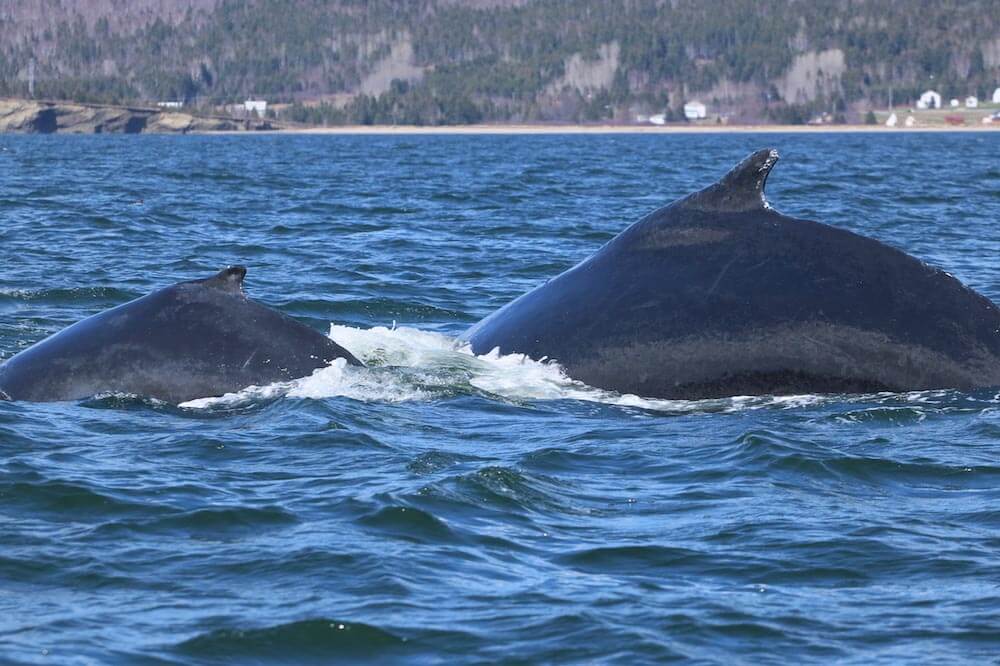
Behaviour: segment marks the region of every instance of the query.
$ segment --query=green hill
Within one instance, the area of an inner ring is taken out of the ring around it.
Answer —
[[[870,108],[916,98],[920,91],[932,86],[946,97],[988,96],[1000,82],[1000,7],[995,0],[796,0],[772,3],[765,0],[620,0],[436,0],[332,0],[90,0],[25,0],[0,4],[0,95],[25,96],[33,60],[35,97],[116,103],[183,99],[194,105],[215,106],[255,96],[292,106],[278,110],[292,120],[335,123],[465,123],[483,121],[628,121],[640,114],[661,113],[679,121],[683,102],[699,98],[712,114],[732,119],[800,122],[819,112],[854,121]]]

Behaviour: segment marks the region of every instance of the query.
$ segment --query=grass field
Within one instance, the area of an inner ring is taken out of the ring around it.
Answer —
[[[914,107],[898,106],[890,110],[874,111],[879,124],[885,124],[891,112],[896,112],[899,127],[903,127],[907,116],[913,115],[915,127],[952,126],[982,126],[984,118],[992,116],[995,112],[1000,111],[1000,105],[980,103],[977,108],[953,108],[947,107],[942,109],[928,110],[919,110]]]

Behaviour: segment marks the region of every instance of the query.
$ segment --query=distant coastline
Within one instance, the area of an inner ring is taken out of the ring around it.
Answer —
[[[41,100],[18,98],[0,98],[0,133],[51,134],[59,133],[76,134],[136,134],[145,133],[168,134],[205,133],[220,131],[241,132],[278,129],[282,126],[267,119],[242,119],[225,116],[198,115],[167,109],[137,105],[116,105],[54,100]]]
[[[270,119],[201,115],[144,106],[131,106],[14,98],[0,98],[0,133],[56,133],[79,134],[121,133],[186,134],[395,135],[445,134],[467,135],[510,134],[692,134],[748,133],[869,133],[976,132],[1000,130],[1000,123],[973,123],[962,125],[920,124],[909,127],[889,127],[884,124],[853,124],[790,125],[772,124],[745,125],[727,124],[639,124],[497,123],[458,125],[368,125],[312,126]]]
[[[957,132],[979,132],[1000,130],[1000,122],[975,126],[935,126],[903,128],[880,125],[665,125],[589,125],[567,124],[492,124],[439,126],[365,125],[289,128],[270,133],[299,135],[303,134],[352,135],[376,134],[381,135],[459,134],[680,134],[767,133],[878,133],[899,134]]]

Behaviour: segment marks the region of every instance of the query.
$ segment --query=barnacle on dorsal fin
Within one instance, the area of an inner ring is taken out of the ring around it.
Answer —
[[[764,192],[767,176],[780,157],[776,149],[764,149],[752,153],[716,183],[681,200],[678,205],[699,210],[719,212],[737,212],[769,209]]]
[[[198,281],[205,286],[227,291],[239,293],[243,293],[243,282],[248,270],[243,266],[239,265],[236,265],[225,268],[213,277]]]

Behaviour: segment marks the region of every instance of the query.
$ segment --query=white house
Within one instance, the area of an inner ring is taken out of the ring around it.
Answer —
[[[183,107],[183,101],[161,101],[157,103],[157,106],[161,108],[174,109],[178,109]]]
[[[978,98],[975,96],[968,96],[965,100],[965,108],[978,108]]]
[[[940,94],[932,90],[928,90],[921,95],[917,103],[917,108],[922,109],[928,109],[930,108],[937,109],[941,108],[942,102],[942,98]]]
[[[698,101],[692,101],[684,104],[684,116],[689,120],[705,119],[707,115],[707,110],[706,105]]]
[[[992,98],[992,102],[995,104],[1000,104],[1000,87],[997,87],[993,93]]]
[[[665,114],[654,114],[649,117],[648,120],[651,124],[658,125],[664,125],[666,121]]]
[[[255,114],[261,117],[265,117],[267,106],[267,102],[263,100],[257,100],[249,99],[244,102],[244,110],[250,114]]]
[[[889,116],[885,124],[888,127],[895,127],[899,121],[895,112],[892,112]]]
[[[960,104],[959,100],[956,98],[954,98],[950,100],[950,106],[953,108],[957,108],[961,105]]]

